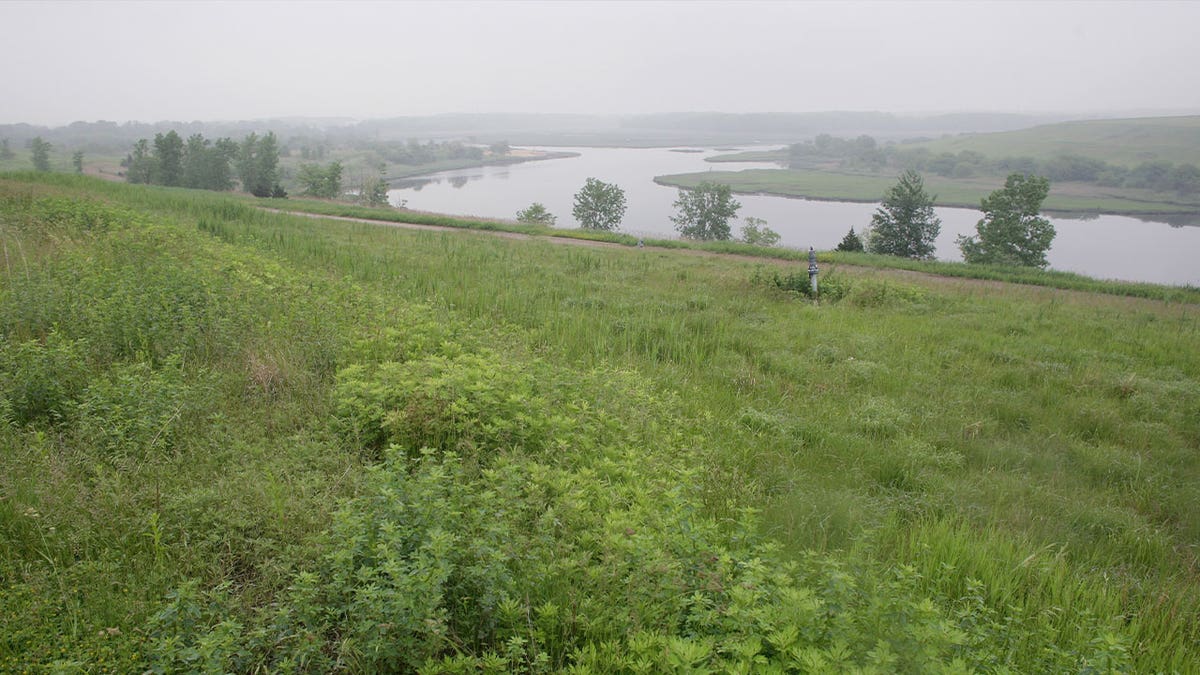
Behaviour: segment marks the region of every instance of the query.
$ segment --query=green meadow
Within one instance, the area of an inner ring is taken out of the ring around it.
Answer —
[[[1051,159],[1063,155],[1079,155],[1130,167],[1145,161],[1160,160],[1175,163],[1195,163],[1200,155],[1200,116],[1085,120],[1038,126],[1015,131],[951,136],[929,141],[902,144],[906,148],[926,148],[934,153],[972,151],[991,157],[1032,157],[1036,159]]]
[[[473,230],[424,231],[266,211],[255,201],[223,194],[119,184],[60,174],[4,174],[0,184],[0,672],[809,673],[1195,672],[1200,659],[1200,308],[1193,289],[1123,286],[1000,270],[950,277],[959,266],[896,269],[875,256],[824,258],[819,302],[795,292],[807,281],[802,261],[661,248],[564,246],[547,236],[513,239]],[[290,208],[331,212],[342,207],[294,202]]]
[[[858,173],[813,169],[749,169],[737,171],[715,171],[657,176],[654,182],[684,189],[693,188],[705,181],[730,185],[735,193],[764,194],[833,201],[876,202],[897,182],[895,174]],[[1199,205],[1186,201],[1175,202],[1147,191],[1118,190],[1080,183],[1054,183],[1043,206],[1046,211],[1140,215],[1195,214]],[[925,177],[927,190],[936,196],[936,205],[977,209],[982,199],[1003,185],[1003,177],[986,177],[958,179],[929,175]]]

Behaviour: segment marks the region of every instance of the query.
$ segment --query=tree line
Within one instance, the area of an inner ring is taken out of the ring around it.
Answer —
[[[980,201],[984,217],[977,222],[975,235],[957,237],[957,243],[967,264],[1046,267],[1046,255],[1057,232],[1049,221],[1040,215],[1041,205],[1049,194],[1050,181],[1045,177],[1012,172],[1003,186]],[[851,228],[836,250],[859,251],[917,259],[932,259],[942,224],[934,210],[935,197],[925,191],[922,175],[909,169],[900,175],[896,184],[886,192],[862,237]],[[691,240],[714,241],[733,240],[730,224],[740,208],[729,185],[705,182],[690,190],[680,190],[674,205],[676,212],[671,219],[680,235]],[[575,195],[572,214],[584,229],[613,231],[619,229],[626,207],[625,193],[619,186],[590,177]],[[771,247],[781,238],[761,219],[748,217],[739,241]],[[557,219],[538,202],[517,213],[518,222],[553,226]]]
[[[730,222],[735,218],[741,204],[733,198],[731,186],[709,182],[705,182],[690,190],[680,190],[674,205],[676,212],[671,219],[680,235],[687,239],[703,241],[726,241],[734,239]],[[584,229],[614,231],[619,229],[626,209],[625,191],[618,186],[589,176],[582,188],[574,195],[572,214]],[[763,246],[772,246],[779,242],[780,235],[769,228],[766,220],[747,216],[738,241]],[[517,222],[553,226],[558,219],[540,203],[536,202],[517,213]]]
[[[862,135],[855,138],[839,138],[821,133],[812,140],[790,145],[788,149],[789,165],[793,168],[805,168],[819,161],[836,161],[847,167],[879,170],[888,167],[926,172],[945,177],[966,178],[984,174],[1006,174],[1018,173],[1043,176],[1051,180],[1091,183],[1102,186],[1150,190],[1165,193],[1175,193],[1182,197],[1200,195],[1200,168],[1190,163],[1176,163],[1160,160],[1146,161],[1130,168],[1075,154],[1065,154],[1046,160],[1040,160],[1030,157],[1006,157],[991,159],[976,151],[964,150],[957,153],[935,153],[926,148],[906,149],[895,145],[881,146],[872,136]]]
[[[285,197],[286,193],[279,182],[279,143],[273,131],[261,136],[252,132],[239,143],[227,137],[212,141],[194,133],[185,142],[175,130],[156,134],[153,140],[140,139],[122,162],[128,182],[135,183],[224,191],[233,189],[237,180],[243,190],[259,197]]]
[[[975,235],[960,235],[956,241],[966,263],[1045,268],[1047,263],[1046,255],[1056,234],[1053,225],[1039,214],[1041,205],[1049,193],[1050,181],[1045,177],[1012,172],[1006,179],[1004,187],[993,192],[982,200],[980,208],[985,216],[977,222]],[[863,237],[850,230],[836,249],[842,251],[859,251],[917,259],[930,259],[934,256],[936,239],[940,232],[941,222],[934,212],[935,197],[926,193],[921,175],[914,170],[907,170],[900,175],[896,184],[886,192]]]

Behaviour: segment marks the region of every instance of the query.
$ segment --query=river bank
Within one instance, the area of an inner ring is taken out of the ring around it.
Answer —
[[[891,176],[841,173],[820,170],[749,169],[741,171],[712,171],[654,176],[654,183],[690,190],[705,181],[726,184],[737,194],[772,196],[830,202],[877,203],[896,180]],[[1101,214],[1130,216],[1175,225],[1200,225],[1200,205],[1153,200],[1153,195],[1115,195],[1102,192],[1102,188],[1081,183],[1053,183],[1043,210],[1066,217],[1081,218]],[[958,180],[926,176],[926,189],[935,196],[937,206],[977,209],[982,199],[1001,186],[1003,181],[993,177]]]

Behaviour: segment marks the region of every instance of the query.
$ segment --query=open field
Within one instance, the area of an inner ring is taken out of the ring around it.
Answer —
[[[1200,163],[1200,116],[1074,121],[1033,127],[1017,131],[949,136],[935,140],[901,145],[905,148],[924,147],[935,153],[969,151],[978,152],[992,158],[1024,156],[1044,160],[1063,155],[1079,155],[1129,167],[1145,161],[1159,160],[1177,163]]]
[[[462,231],[432,232],[270,213],[232,195],[106,183],[68,175],[0,176],[0,387],[0,670],[311,672],[745,672],[750,670],[908,672],[1191,672],[1200,660],[1200,511],[1200,305],[844,266],[826,273],[820,305],[787,292],[789,267],[746,259],[627,247],[583,248]]]
[[[895,175],[864,174],[817,170],[753,169],[740,171],[717,171],[659,176],[654,181],[664,185],[691,188],[706,180],[730,185],[735,192],[749,194],[767,194],[812,199],[839,201],[877,202],[896,181]],[[1142,191],[1119,190],[1128,196],[1115,196],[1110,193],[1119,191],[1081,183],[1053,183],[1043,209],[1050,211],[1148,216],[1198,213],[1199,203],[1162,201],[1164,196]],[[978,208],[980,200],[1003,185],[1003,179],[994,177],[963,179],[952,179],[927,174],[925,178],[927,191],[937,196],[936,205]]]

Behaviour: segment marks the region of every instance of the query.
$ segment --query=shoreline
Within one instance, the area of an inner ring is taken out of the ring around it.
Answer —
[[[1103,215],[1129,217],[1148,222],[1164,223],[1174,227],[1200,226],[1200,210],[1108,209],[1078,209],[1042,208],[1043,213],[1066,219],[1085,220]],[[820,194],[796,194],[779,191],[741,188],[734,184],[729,184],[734,194],[754,196],[765,196],[819,202],[838,202],[862,204],[880,204],[882,199],[845,196],[831,196]],[[694,189],[695,185],[689,185],[682,181],[673,181],[672,178],[684,176],[702,176],[704,173],[654,176],[653,182],[659,185],[686,190]],[[956,208],[979,211],[979,202],[945,201],[938,200],[933,206],[945,208]]]

